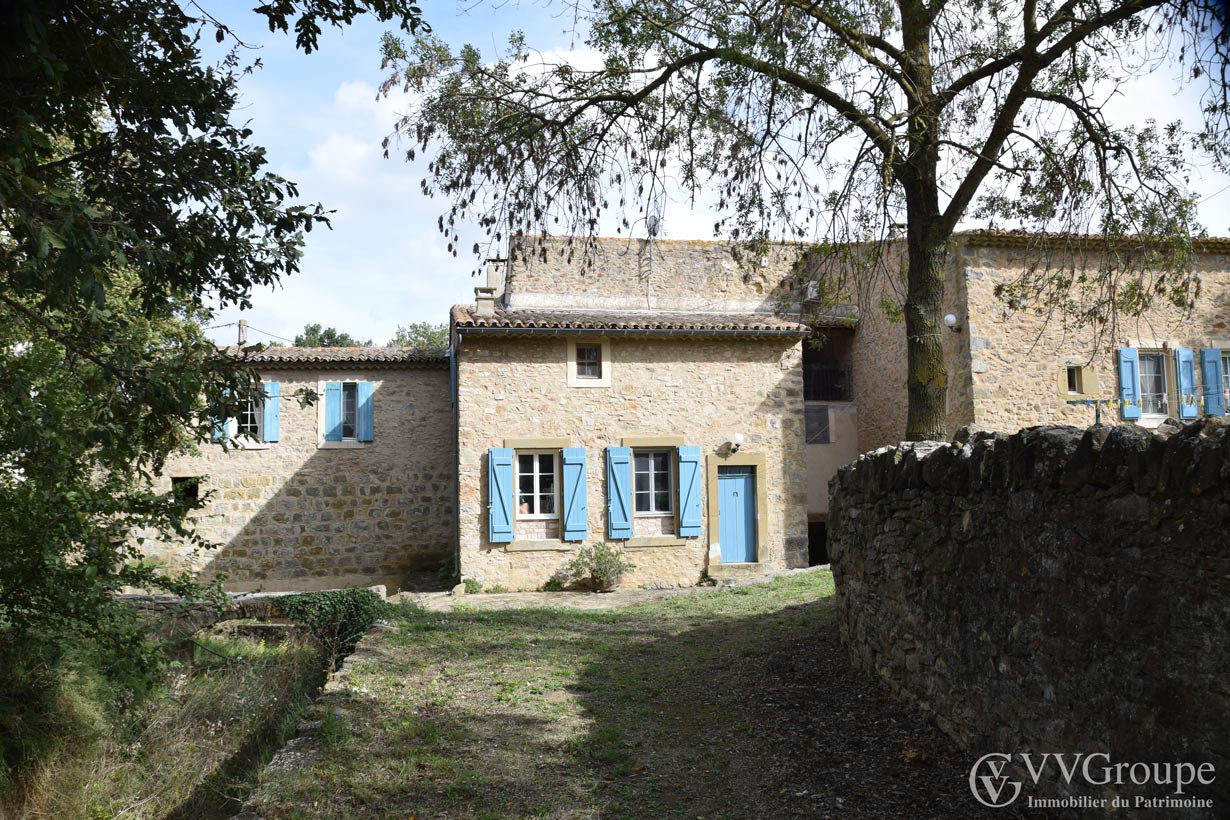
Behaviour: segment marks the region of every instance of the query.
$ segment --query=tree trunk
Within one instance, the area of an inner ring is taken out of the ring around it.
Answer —
[[[916,230],[912,224],[908,241],[907,297],[904,309],[907,340],[907,379],[908,407],[906,441],[947,440],[946,408],[947,374],[943,351],[943,334],[946,330],[942,318],[944,279],[948,250],[946,241],[936,241],[927,230]]]

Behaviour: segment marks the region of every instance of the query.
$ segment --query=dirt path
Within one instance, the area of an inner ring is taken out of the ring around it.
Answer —
[[[478,608],[479,595],[461,600],[453,611],[411,611],[367,643],[345,686],[324,698],[325,718],[312,739],[297,744],[297,763],[268,772],[252,806],[253,818],[469,818],[476,820],[599,818],[606,820],[766,820],[779,818],[1004,819],[1005,812],[982,809],[969,794],[966,778],[971,755],[956,751],[941,734],[889,698],[876,680],[851,670],[838,640],[830,576],[824,572],[793,575],[762,585],[666,597],[607,611]]]

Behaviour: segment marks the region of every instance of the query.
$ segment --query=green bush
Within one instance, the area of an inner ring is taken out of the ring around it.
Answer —
[[[475,579],[471,578],[464,578],[463,581],[465,592],[467,594],[477,594],[482,591],[483,586],[482,583]]]
[[[336,669],[344,657],[352,651],[360,638],[378,621],[388,615],[389,607],[378,594],[367,588],[349,588],[291,595],[276,599],[276,606],[292,621],[306,628],[309,634],[321,647],[329,668]]]
[[[626,559],[621,549],[604,542],[581,546],[575,558],[563,568],[563,575],[571,580],[584,583],[596,591],[610,590],[617,586],[625,573],[635,569],[635,565]]]

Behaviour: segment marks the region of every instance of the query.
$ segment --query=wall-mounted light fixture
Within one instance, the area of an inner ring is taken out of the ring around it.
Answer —
[[[955,315],[950,313],[944,316],[944,324],[953,332],[959,332],[961,328]]]
[[[740,433],[736,433],[729,439],[729,447],[732,454],[739,451],[744,441],[744,436]]]

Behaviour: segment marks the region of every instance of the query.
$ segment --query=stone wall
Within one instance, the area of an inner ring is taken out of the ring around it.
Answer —
[[[589,245],[582,239],[548,238],[527,240],[522,250],[515,253],[503,285],[505,303],[509,308],[564,307],[595,309],[771,312],[776,305],[780,287],[794,269],[806,245],[775,244],[762,256],[752,257],[729,242],[686,240],[648,242],[629,238],[599,238]]]
[[[1198,352],[1205,347],[1230,348],[1230,256],[1225,250],[1226,241],[1214,242],[1195,258],[1195,268],[1202,281],[1201,294],[1190,316],[1163,301],[1141,317],[1122,320],[1115,331],[1099,342],[1090,331],[1065,328],[1059,317],[1047,318],[1034,311],[1010,311],[994,293],[996,286],[1010,282],[1030,265],[1040,264],[1045,252],[1018,239],[987,239],[974,236],[962,237],[952,260],[955,279],[967,294],[965,309],[955,311],[965,326],[962,336],[968,345],[968,368],[972,381],[972,421],[988,429],[1013,430],[1030,425],[1060,423],[1084,426],[1095,422],[1093,407],[1067,404],[1057,385],[1058,370],[1067,365],[1091,365],[1097,374],[1100,396],[1109,400],[1119,396],[1116,351],[1118,347],[1166,348],[1188,347]],[[1096,263],[1083,257],[1084,251],[1078,247],[1050,251],[1055,263],[1094,267]],[[1197,392],[1202,389],[1200,367],[1196,361]],[[1105,422],[1117,422],[1119,411],[1111,411]],[[1171,407],[1177,407],[1177,396],[1171,395]],[[1173,370],[1172,356],[1167,366]]]
[[[879,674],[901,695],[913,701],[967,750],[970,764],[986,753],[1108,753],[1114,762],[1211,762],[1219,778],[1199,795],[1216,800],[1214,809],[1124,812],[1123,817],[1230,817],[1230,546],[1230,436],[1220,418],[1182,427],[1166,425],[1152,433],[1136,426],[1031,428],[1011,436],[978,432],[966,443],[904,445],[869,453],[841,471],[831,485],[829,537],[843,636],[856,663]],[[1037,795],[1134,796],[1131,787],[1064,785],[1052,767],[1040,786],[1025,785]],[[1156,788],[1139,792],[1157,797],[1171,793]]]
[[[485,584],[518,589],[537,589],[574,556],[578,543],[548,539],[546,544],[517,524],[517,540],[509,545],[488,543],[487,451],[514,439],[562,439],[586,450],[589,541],[606,540],[606,446],[620,446],[625,438],[675,436],[702,449],[702,470],[727,458],[725,444],[734,432],[746,436],[740,456],[763,456],[764,466],[757,480],[767,483],[767,536],[760,557],[765,569],[807,565],[807,477],[804,459],[800,341],[796,340],[690,336],[663,338],[620,336],[609,339],[611,387],[568,387],[566,371],[568,336],[504,337],[474,336],[462,340],[458,362],[460,560],[463,573]],[[705,521],[702,536],[628,550],[638,569],[625,580],[630,585],[684,586],[694,584],[711,565],[707,494],[701,497]],[[662,527],[662,521],[640,522],[638,533],[652,538],[651,527]]]
[[[208,506],[194,514],[196,530],[219,548],[193,554],[180,543],[145,542],[144,552],[175,570],[197,570],[205,579],[225,573],[227,589],[310,589],[379,584],[398,590],[409,571],[451,562],[456,496],[453,426],[448,372],[440,367],[408,369],[346,363],[327,369],[289,368],[262,372],[263,379],[281,382],[279,442],[266,444],[246,443],[226,451],[218,444],[201,444],[197,452],[171,460],[157,486],[167,490],[173,477],[202,476],[201,490],[212,493]],[[321,446],[323,383],[327,381],[373,381],[374,442]],[[293,394],[308,387],[322,395],[316,406],[301,406]]]

